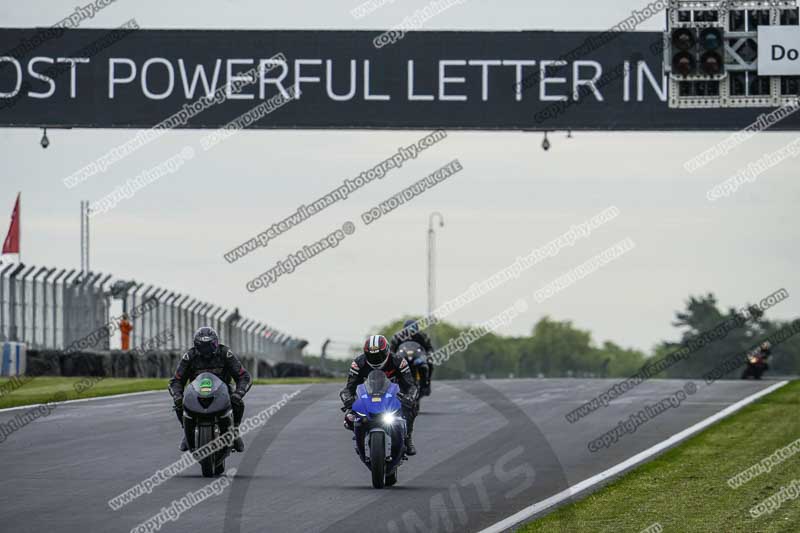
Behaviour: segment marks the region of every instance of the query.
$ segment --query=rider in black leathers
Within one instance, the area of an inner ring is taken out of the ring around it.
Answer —
[[[416,451],[412,438],[416,411],[415,400],[417,396],[418,390],[408,364],[404,358],[392,353],[385,338],[381,335],[372,335],[365,343],[364,352],[352,361],[345,387],[340,393],[340,397],[347,411],[345,419],[345,427],[353,430],[349,411],[356,397],[357,386],[365,381],[369,374],[376,369],[382,370],[390,380],[398,384],[401,393],[398,397],[402,404],[403,414],[407,424],[406,447],[406,455],[415,455]]]
[[[214,374],[229,386],[234,422],[235,439],[233,445],[235,450],[241,453],[244,449],[244,445],[238,431],[244,412],[243,398],[252,384],[251,376],[236,356],[226,346],[219,343],[218,335],[214,329],[209,327],[202,327],[195,333],[193,341],[194,346],[182,356],[174,376],[170,381],[168,389],[173,398],[176,413],[182,426],[183,423],[183,394],[185,385],[202,372],[209,372]],[[183,452],[188,450],[188,445],[184,436],[180,448]],[[231,381],[235,382],[235,388],[231,386]]]
[[[405,320],[403,329],[392,336],[390,343],[390,347],[393,353],[397,353],[398,348],[403,342],[412,341],[421,345],[426,352],[427,358],[427,365],[420,366],[420,381],[421,395],[426,396],[430,394],[431,390],[431,382],[434,365],[431,356],[434,350],[430,337],[424,331],[420,331],[417,323],[413,320]]]

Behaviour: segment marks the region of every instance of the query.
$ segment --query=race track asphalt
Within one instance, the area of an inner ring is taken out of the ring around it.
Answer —
[[[342,427],[337,384],[255,386],[246,397],[248,417],[299,391],[259,429],[245,435],[247,450],[228,459],[227,469],[238,469],[229,487],[160,527],[161,532],[345,532],[478,531],[633,456],[775,382],[722,381],[707,386],[696,380],[697,391],[678,407],[670,409],[608,447],[592,453],[587,444],[636,411],[686,387],[684,381],[651,379],[605,407],[572,424],[563,415],[612,385],[613,380],[529,379],[435,382],[432,396],[424,400],[414,436],[419,453],[401,466],[397,487],[377,491],[371,487],[369,471],[359,462],[353,450],[351,435]],[[51,412],[9,435],[0,445],[0,530],[19,532],[128,532],[186,494],[209,483],[197,464],[115,511],[107,501],[178,459],[180,431],[166,391],[139,395],[57,405]],[[26,412],[29,408],[0,412],[0,425]]]

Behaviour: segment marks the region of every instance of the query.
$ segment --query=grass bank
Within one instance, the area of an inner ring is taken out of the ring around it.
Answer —
[[[766,396],[652,461],[634,470],[597,492],[576,503],[566,506],[543,518],[520,528],[523,533],[542,533],[551,531],[610,532],[640,532],[657,523],[665,532],[698,533],[714,532],[739,533],[794,533],[800,530],[800,499],[796,499],[800,488],[800,441],[788,451],[791,456],[734,489],[727,480],[800,439],[800,382],[795,381]],[[774,511],[755,517],[751,511],[770,497],[774,498],[770,505]],[[794,483],[795,490],[782,492],[785,497],[779,499],[781,489]]]

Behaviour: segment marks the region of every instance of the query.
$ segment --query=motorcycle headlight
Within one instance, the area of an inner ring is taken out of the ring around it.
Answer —
[[[391,425],[395,422],[396,418],[396,417],[394,412],[387,412],[382,415],[381,419],[383,423],[387,425]]]

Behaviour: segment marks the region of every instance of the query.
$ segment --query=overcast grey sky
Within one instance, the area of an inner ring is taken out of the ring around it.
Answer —
[[[447,226],[438,233],[439,266],[438,301],[443,302],[609,206],[618,206],[621,215],[589,237],[448,318],[461,325],[486,320],[525,296],[530,310],[500,333],[524,335],[542,315],[573,320],[577,326],[591,330],[595,338],[647,350],[658,340],[677,336],[670,322],[689,294],[714,292],[725,306],[741,306],[783,287],[798,295],[800,171],[797,159],[786,161],[728,198],[709,204],[704,193],[754,160],[791,142],[798,134],[761,133],[730,155],[691,175],[683,171],[683,162],[723,139],[726,134],[674,133],[579,133],[571,141],[556,133],[549,153],[540,150],[540,134],[457,132],[386,179],[373,183],[232,266],[223,260],[222,253],[392,154],[401,145],[411,144],[425,132],[246,131],[194,160],[93,221],[92,268],[178,290],[232,308],[310,340],[313,353],[325,338],[358,342],[373,327],[404,314],[425,312],[426,217],[434,209],[443,212]],[[23,255],[26,263],[75,268],[79,264],[79,200],[97,200],[127,180],[172,156],[189,142],[197,145],[204,132],[174,131],[73,190],[65,189],[61,179],[136,133],[129,130],[49,130],[50,149],[39,148],[40,130],[0,128],[0,154],[3,160],[0,194],[0,220],[4,233],[17,190],[23,193]],[[349,13],[361,0],[275,2],[119,0],[81,27],[115,27],[134,16],[143,28],[292,29],[371,29],[392,27],[428,1],[398,0],[357,21]],[[424,29],[605,29],[648,3],[640,0],[551,2],[468,0],[431,20]],[[319,239],[348,220],[359,223],[355,234],[265,290],[247,293],[245,283],[303,245]],[[366,229],[358,220],[359,214],[455,158],[461,161],[465,170]],[[539,305],[532,294],[550,281],[627,236],[637,243],[635,250]],[[51,25],[74,10],[75,0],[31,0],[0,4],[0,26],[22,27]],[[799,316],[800,300],[793,296],[768,314],[775,319]],[[661,30],[664,22],[660,16],[640,29]]]

